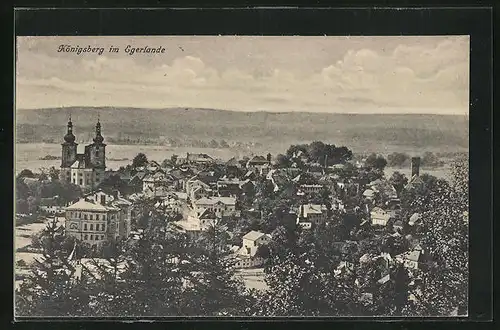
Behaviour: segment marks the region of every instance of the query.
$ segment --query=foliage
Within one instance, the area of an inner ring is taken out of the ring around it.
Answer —
[[[365,167],[369,168],[370,169],[382,170],[386,167],[387,163],[387,161],[382,155],[378,155],[374,153],[371,153],[367,158],[365,162]]]
[[[30,170],[28,169],[24,169],[18,174],[17,178],[35,178],[35,174]]]
[[[409,164],[410,157],[409,155],[405,153],[394,152],[390,154],[389,154],[387,158],[388,164],[391,167],[401,167],[405,166]]]
[[[148,162],[147,156],[143,153],[138,153],[134,158],[132,162],[132,165],[134,168],[146,166]]]
[[[389,183],[393,185],[396,190],[396,191],[398,194],[399,195],[408,182],[408,180],[405,175],[401,173],[396,171],[392,175],[389,179]]]

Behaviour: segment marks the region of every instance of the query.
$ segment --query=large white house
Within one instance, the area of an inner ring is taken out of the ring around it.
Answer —
[[[318,225],[325,222],[327,219],[327,208],[325,205],[313,204],[305,204],[300,206],[297,219],[297,224],[302,223],[310,223],[314,225]]]
[[[271,239],[271,235],[256,231],[251,231],[242,237],[242,241],[243,240],[241,248],[235,249],[235,254],[237,261],[235,267],[240,268],[258,267],[262,265],[264,261],[263,258],[256,255],[258,248],[269,243]]]
[[[194,208],[197,215],[200,216],[205,210],[209,210],[215,214],[219,218],[233,216],[239,216],[239,211],[236,210],[236,199],[233,197],[206,197],[199,199],[194,202]]]
[[[130,227],[132,203],[129,201],[117,195],[107,194],[102,191],[98,191],[87,195],[66,208],[65,212],[65,222],[66,234],[91,245],[97,245],[109,239],[120,238],[127,238],[130,233]]]

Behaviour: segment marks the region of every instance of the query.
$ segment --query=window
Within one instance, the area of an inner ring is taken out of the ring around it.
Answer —
[[[104,240],[104,235],[101,235],[101,240]]]
[[[84,220],[87,220],[87,214],[84,214]]]
[[[82,217],[81,212],[80,212],[78,216],[78,218],[81,218]]]
[[[79,181],[80,186],[81,185],[83,185],[83,181],[81,178]]]
[[[99,220],[99,214],[96,214],[96,220]]]
[[[93,240],[93,235],[90,235],[90,240]]]
[[[95,239],[96,241],[99,240],[99,236],[97,235],[95,235]]]
[[[88,240],[88,235],[86,235],[88,234],[84,235],[84,239],[87,240]]]
[[[73,172],[73,176],[76,176],[76,174],[77,173]]]
[[[90,230],[93,231],[94,229],[93,228],[93,224],[90,224]]]
[[[93,215],[91,214],[89,216],[91,221],[92,219],[93,221]]]
[[[87,224],[84,224],[84,231],[87,231]]]

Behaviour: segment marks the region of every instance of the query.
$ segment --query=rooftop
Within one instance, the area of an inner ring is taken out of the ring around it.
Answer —
[[[264,233],[256,231],[250,231],[250,232],[244,235],[243,238],[244,239],[245,239],[253,241],[258,239],[265,235]]]

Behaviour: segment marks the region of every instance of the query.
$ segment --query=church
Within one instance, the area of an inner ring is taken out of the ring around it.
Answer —
[[[105,162],[106,158],[104,139],[101,133],[101,125],[98,119],[95,129],[95,136],[92,143],[86,146],[83,153],[77,153],[78,144],[75,142],[76,138],[73,132],[73,124],[70,116],[67,126],[67,133],[64,137],[64,143],[62,143],[62,154],[60,170],[60,180],[70,182],[79,186],[83,189],[93,189],[97,187],[104,178],[106,166]]]

